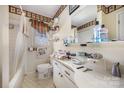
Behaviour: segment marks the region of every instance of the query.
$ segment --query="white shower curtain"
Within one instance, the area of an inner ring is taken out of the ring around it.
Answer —
[[[14,65],[15,65],[13,69],[13,74],[16,73],[16,72],[20,66],[24,65],[24,62],[22,61],[24,53],[27,51],[25,51],[26,47],[26,41],[28,34],[27,36],[26,25],[26,20],[25,15],[23,12],[20,19],[20,27],[17,35],[15,49]]]

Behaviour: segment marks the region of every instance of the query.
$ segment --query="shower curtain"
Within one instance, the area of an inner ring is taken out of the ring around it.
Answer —
[[[22,61],[24,53],[26,53],[25,49],[26,51],[26,43],[28,35],[26,25],[26,20],[25,15],[23,12],[20,19],[20,28],[17,35],[15,49],[14,66],[15,65],[13,69],[13,74],[16,73],[16,72],[19,68],[20,67],[24,65],[25,64],[24,61]]]
[[[27,48],[29,45],[29,43],[28,43],[31,38],[30,33],[31,35],[31,29],[30,31],[31,23],[27,20],[30,20],[26,18],[24,13],[21,14],[23,15],[19,16],[20,21],[19,19],[19,23],[20,22],[19,26],[19,30],[17,34],[15,45],[15,54],[13,62],[14,62],[12,72],[12,78],[9,83],[9,87],[13,88],[16,87],[20,88],[22,86],[23,78],[24,80],[24,75],[26,70],[25,68],[27,61]]]

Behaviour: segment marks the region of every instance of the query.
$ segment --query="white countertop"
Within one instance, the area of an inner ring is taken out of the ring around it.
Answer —
[[[83,68],[81,69],[76,69],[76,68],[81,66],[82,65],[78,65],[78,66],[73,64],[72,62],[69,62],[69,60],[62,60],[53,58],[56,60],[64,65],[65,65],[67,66],[75,72],[74,79],[74,81],[77,86],[77,87],[82,88],[84,87],[89,88],[115,88],[124,87],[124,76],[123,74],[121,78],[115,77],[110,74],[109,73],[104,71],[102,72],[100,72],[95,70],[91,71],[83,72]]]

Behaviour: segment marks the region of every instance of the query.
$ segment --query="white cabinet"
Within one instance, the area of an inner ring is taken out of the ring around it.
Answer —
[[[63,69],[65,69],[61,66],[64,66],[62,64],[56,61],[54,61],[52,62],[53,66],[53,79],[54,83],[57,88],[76,88],[76,85],[63,73]]]
[[[64,79],[63,86],[65,88],[77,88],[77,86],[68,78],[64,75],[63,76],[63,81]]]
[[[62,82],[61,73],[59,72],[61,72],[59,67],[57,63],[55,61],[53,64],[53,79],[54,83],[56,86],[57,87],[61,87],[62,86]]]

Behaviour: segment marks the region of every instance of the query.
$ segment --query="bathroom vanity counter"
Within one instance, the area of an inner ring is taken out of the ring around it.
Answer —
[[[122,78],[115,77],[110,74],[106,73],[101,73],[93,71],[84,72],[80,69],[81,70],[76,70],[75,73],[75,81],[78,87],[86,87],[91,88],[89,87],[93,88],[91,87],[96,88],[115,88],[124,87],[124,76],[120,77]]]
[[[109,73],[105,71],[101,72],[101,71],[94,70],[94,69],[91,71],[82,72],[84,71],[84,68],[78,69],[76,68],[81,66],[83,65],[85,68],[85,64],[79,65],[76,65],[71,62],[71,60],[62,60],[54,58],[51,59],[54,60],[55,60],[65,66],[69,69],[73,71],[74,71],[74,75],[73,79],[74,78],[73,82],[75,83],[77,87],[82,88],[86,87],[87,88],[115,88],[124,87],[124,76],[123,74],[121,78],[120,78],[112,76],[111,73]]]

